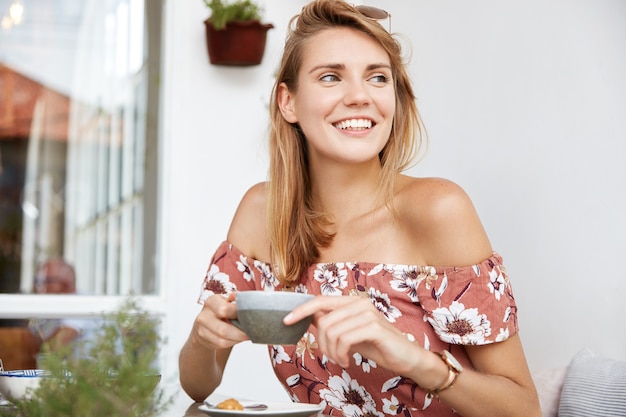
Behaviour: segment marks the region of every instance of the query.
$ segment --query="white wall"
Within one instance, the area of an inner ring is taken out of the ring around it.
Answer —
[[[379,0],[368,3],[388,9],[393,15],[392,29],[409,37],[413,50],[410,67],[419,97],[418,103],[430,135],[430,150],[425,160],[410,171],[417,176],[445,176],[461,184],[472,197],[496,250],[504,256],[517,298],[524,345],[532,369],[565,365],[580,348],[589,347],[611,357],[626,359],[626,302],[626,273],[620,265],[626,251],[626,5],[622,0],[533,0],[524,2],[474,1]],[[210,66],[206,55],[203,20],[208,14],[202,1],[170,1],[166,8],[166,31],[164,89],[164,150],[161,272],[166,276],[171,313],[168,318],[171,373],[175,373],[176,356],[200,307],[195,302],[211,254],[223,238],[240,197],[251,184],[265,179],[267,166],[265,147],[268,97],[288,18],[299,10],[304,0],[265,0],[266,19],[277,27],[268,33],[268,49],[261,67],[229,68]],[[263,346],[239,345],[220,391],[255,398],[286,399],[273,377]],[[256,375],[261,382],[249,380]]]

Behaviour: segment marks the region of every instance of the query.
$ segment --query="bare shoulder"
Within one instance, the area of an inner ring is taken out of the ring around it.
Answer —
[[[475,213],[473,204],[464,189],[454,182],[443,178],[420,178],[404,177],[403,181],[405,185],[399,195],[400,207],[409,220],[420,222],[426,221],[429,225],[434,221],[449,219],[450,216],[467,215]]]
[[[268,259],[269,247],[267,236],[266,221],[266,208],[267,198],[266,183],[262,182],[256,184],[249,188],[242,198],[236,211],[230,226],[228,233],[227,240],[239,249],[246,255],[255,259],[264,260]]]
[[[430,265],[449,266],[466,266],[485,259],[491,255],[493,250],[476,210],[470,198],[462,187],[452,181],[441,178],[417,178],[401,176],[396,201],[396,206],[402,224],[415,235],[416,243]]]

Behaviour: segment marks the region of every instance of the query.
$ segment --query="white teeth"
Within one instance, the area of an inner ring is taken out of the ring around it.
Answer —
[[[346,120],[336,123],[335,126],[339,129],[368,129],[372,127],[372,121],[368,119],[350,119]]]

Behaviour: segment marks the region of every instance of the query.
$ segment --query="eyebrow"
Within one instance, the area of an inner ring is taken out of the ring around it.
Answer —
[[[335,64],[325,64],[317,65],[310,69],[308,73],[310,74],[318,70],[323,69],[330,69],[341,70],[345,69],[345,65],[337,63]],[[384,68],[391,70],[391,65],[382,63],[377,63],[375,64],[371,64],[366,67],[367,72],[368,71]]]

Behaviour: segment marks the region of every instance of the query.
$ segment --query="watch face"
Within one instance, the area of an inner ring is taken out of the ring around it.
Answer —
[[[463,368],[461,364],[458,361],[451,353],[447,351],[442,351],[442,355],[445,361],[458,373],[462,372]]]

